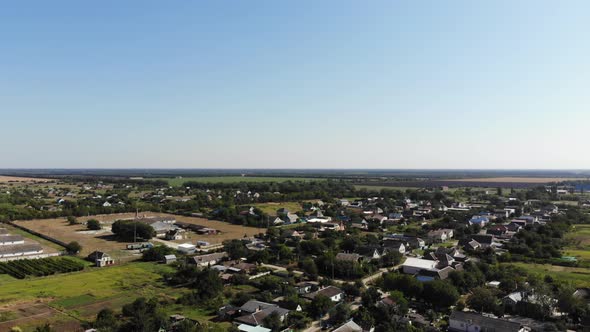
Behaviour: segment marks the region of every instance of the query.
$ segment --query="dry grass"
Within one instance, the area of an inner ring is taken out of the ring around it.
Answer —
[[[537,183],[542,184],[546,183],[566,181],[573,180],[584,180],[587,178],[567,178],[553,177],[555,178],[547,177],[494,177],[490,178],[470,178],[456,179],[444,180],[447,181],[451,181],[474,182],[493,182],[516,183]]]
[[[81,255],[85,256],[96,250],[107,252],[117,260],[128,260],[135,257],[132,251],[126,250],[126,246],[131,242],[120,242],[115,240],[113,234],[109,231],[104,231],[97,233],[87,232],[85,225],[69,225],[65,218],[58,218],[54,219],[41,219],[21,221],[15,221],[15,223],[37,232],[47,235],[67,243],[73,241],[77,241],[83,247]],[[193,217],[178,216],[174,215],[177,221],[180,221],[216,229],[222,233],[215,235],[201,235],[189,232],[188,239],[175,241],[180,243],[189,242],[204,241],[214,244],[219,243],[229,239],[241,239],[244,235],[251,236],[265,231],[264,229],[240,226],[224,222]],[[120,214],[98,215],[78,218],[78,221],[83,223],[89,219],[96,219],[104,223],[111,223],[117,220],[124,219],[134,219],[135,213],[122,213]],[[147,216],[171,216],[171,215],[163,213],[141,213]]]
[[[19,177],[8,176],[4,176],[0,175],[0,183],[15,182],[28,182],[32,183],[39,182],[52,182],[57,181],[53,179],[39,178]]]

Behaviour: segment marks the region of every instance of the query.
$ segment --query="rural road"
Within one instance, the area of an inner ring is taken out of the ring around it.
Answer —
[[[178,249],[178,245],[180,244],[173,242],[164,240],[156,238],[152,238],[151,241],[158,242],[163,244],[166,246],[174,249]]]

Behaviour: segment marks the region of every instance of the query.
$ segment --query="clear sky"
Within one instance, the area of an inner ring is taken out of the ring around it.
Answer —
[[[326,1],[117,1],[21,1],[0,2],[0,168],[104,168],[114,167],[243,168],[590,168],[590,1]]]

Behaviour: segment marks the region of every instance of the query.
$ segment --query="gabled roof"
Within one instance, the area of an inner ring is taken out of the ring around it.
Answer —
[[[329,286],[312,293],[303,295],[303,297],[310,299],[312,299],[319,295],[322,295],[330,298],[344,292],[341,289],[334,286]]]
[[[449,319],[458,321],[463,322],[467,322],[472,325],[478,325],[482,331],[497,332],[517,332],[521,329],[521,324],[517,322],[513,322],[501,319],[488,317],[484,316],[480,314],[458,311],[453,311]]]
[[[348,321],[348,322],[333,330],[332,332],[361,332],[363,331],[362,327],[361,327],[352,320]]]
[[[215,253],[204,255],[196,256],[192,257],[192,260],[196,263],[204,263],[212,261],[216,261],[221,259],[227,257],[227,253],[225,252],[221,252],[219,253]]]
[[[340,261],[346,261],[357,262],[363,258],[364,257],[356,253],[338,253],[335,258]]]
[[[99,251],[95,251],[90,254],[89,253],[88,259],[94,260],[106,258],[110,258],[110,256],[106,253]]]

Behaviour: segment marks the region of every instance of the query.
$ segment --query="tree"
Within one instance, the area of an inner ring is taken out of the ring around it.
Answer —
[[[86,224],[87,224],[87,228],[90,230],[99,230],[102,228],[100,223],[98,220],[94,219],[89,219]]]
[[[123,306],[122,311],[123,316],[129,318],[121,328],[124,331],[134,332],[153,331],[158,331],[159,328],[167,325],[167,320],[158,303],[155,299],[147,300],[144,298],[138,298],[133,303]]]
[[[328,311],[333,305],[331,299],[323,295],[317,295],[312,301],[309,307],[310,314],[314,317],[321,317],[328,312]]]
[[[279,314],[275,311],[272,312],[272,313],[267,316],[263,319],[263,323],[262,325],[267,328],[272,330],[272,332],[276,332],[280,331],[282,323]]]
[[[66,218],[69,225],[74,225],[78,224],[76,217],[72,216],[67,216],[67,218]]]
[[[142,259],[145,261],[162,261],[164,260],[164,256],[175,253],[175,250],[169,247],[161,245],[159,245],[148,249],[148,250],[144,251],[142,255]]]
[[[239,259],[248,255],[248,251],[244,245],[241,240],[234,239],[229,241],[224,242],[224,248],[228,255],[231,259]]]
[[[97,318],[94,325],[95,328],[102,332],[114,332],[118,330],[118,326],[119,322],[113,311],[107,308],[102,310],[97,314]]]
[[[75,241],[71,241],[73,242],[68,243],[65,248],[68,253],[73,254],[77,254],[82,250],[82,246],[77,242]]]
[[[155,236],[155,232],[152,226],[141,222],[130,221],[126,220],[118,220],[113,223],[112,227],[112,231],[120,240],[127,241],[134,241],[138,238],[148,240]]]
[[[476,310],[482,312],[486,312],[491,313],[497,311],[497,299],[494,293],[490,289],[482,287],[478,287],[473,289],[471,293],[467,299],[467,304],[471,309]]]
[[[356,312],[354,315],[354,321],[365,330],[370,330],[375,325],[375,321],[371,313],[367,307],[363,306],[361,306]]]
[[[435,307],[445,308],[450,306],[454,304],[458,300],[460,295],[457,290],[454,286],[444,281],[438,280],[433,280],[435,281],[426,282],[423,289],[422,296],[423,299],[431,304]]]
[[[37,332],[52,332],[54,331],[51,327],[49,323],[47,323],[42,326],[40,326],[36,327],[34,331]]]
[[[345,303],[341,303],[330,310],[330,322],[335,325],[341,324],[345,322],[349,319],[351,315],[351,311],[349,305]]]
[[[301,263],[303,271],[313,280],[317,279],[318,274],[318,270],[317,266],[315,262],[312,258],[308,257],[307,257]]]

